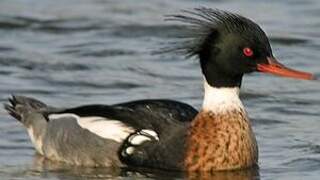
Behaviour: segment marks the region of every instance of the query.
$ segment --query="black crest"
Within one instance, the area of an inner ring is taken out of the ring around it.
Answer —
[[[191,56],[198,55],[203,49],[203,48],[207,47],[208,43],[212,43],[213,39],[220,34],[225,33],[237,33],[242,34],[243,32],[250,33],[253,35],[248,37],[258,37],[263,39],[257,40],[264,43],[268,42],[264,32],[258,25],[249,19],[237,14],[232,13],[216,9],[202,7],[200,8],[196,8],[192,10],[181,10],[182,14],[170,15],[166,16],[166,20],[171,21],[176,21],[181,22],[185,24],[184,31],[179,37],[180,41],[172,43],[170,47],[164,49],[164,51],[169,52],[174,52],[184,54],[188,57],[193,57]],[[258,41],[254,39],[246,39],[249,41]],[[247,37],[243,35],[244,39]]]

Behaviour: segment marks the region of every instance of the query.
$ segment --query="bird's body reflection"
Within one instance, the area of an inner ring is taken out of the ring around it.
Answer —
[[[191,180],[256,180],[260,179],[259,174],[259,169],[258,167],[254,167],[252,168],[239,170],[229,171],[224,171],[210,172],[194,173],[186,175],[186,179]]]
[[[112,168],[93,168],[78,166],[69,165],[64,163],[49,160],[40,155],[36,154],[34,158],[32,166],[26,173],[31,174],[36,176],[47,177],[62,179],[104,179],[123,178],[127,177],[134,178],[140,178],[157,179],[161,180],[166,179],[166,180],[173,179],[201,180],[256,180],[260,179],[259,174],[259,168],[257,167],[247,169],[230,171],[207,172],[195,173],[196,172],[185,174],[187,173],[180,172],[145,169],[121,168],[116,167]]]

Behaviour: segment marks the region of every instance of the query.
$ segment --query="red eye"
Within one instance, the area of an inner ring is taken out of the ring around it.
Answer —
[[[243,54],[248,57],[249,57],[253,56],[253,52],[251,48],[249,48],[247,47],[243,49]]]

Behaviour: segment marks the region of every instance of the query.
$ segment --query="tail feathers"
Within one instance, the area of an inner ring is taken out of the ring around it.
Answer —
[[[22,122],[24,117],[27,113],[30,113],[35,111],[39,111],[43,110],[47,108],[47,105],[35,99],[23,96],[15,96],[13,95],[12,97],[8,99],[9,103],[5,103],[4,106],[4,107],[10,115],[19,121]]]
[[[5,103],[4,106],[5,110],[13,117],[19,121],[21,121],[22,118],[20,114],[16,112],[15,108],[11,105]]]

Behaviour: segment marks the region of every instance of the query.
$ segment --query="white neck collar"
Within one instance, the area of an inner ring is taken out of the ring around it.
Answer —
[[[237,110],[244,109],[244,107],[239,97],[239,93],[240,91],[239,87],[218,88],[210,86],[206,80],[205,78],[204,83],[204,91],[203,110],[207,111],[218,112],[223,112],[233,110]]]

